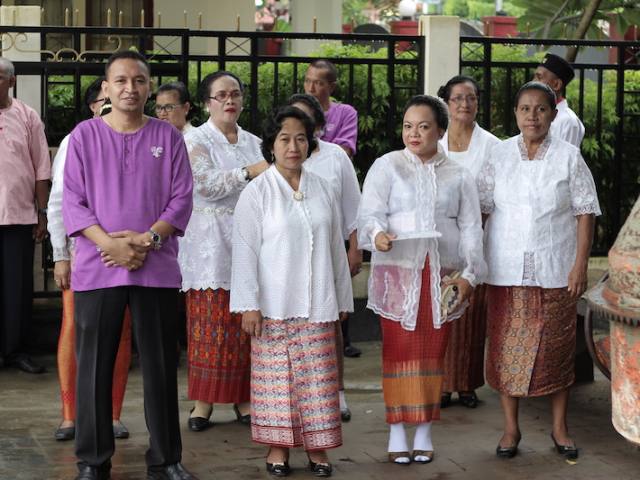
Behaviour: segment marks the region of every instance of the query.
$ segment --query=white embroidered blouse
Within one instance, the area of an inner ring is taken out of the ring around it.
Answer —
[[[303,169],[298,192],[303,195],[294,197],[294,190],[274,166],[257,178],[243,191],[237,204],[233,233],[233,250],[230,310],[237,312],[259,310],[264,317],[275,319],[307,318],[311,322],[329,322],[337,320],[340,312],[353,311],[351,279],[341,231],[340,207],[333,189],[320,177]]]
[[[71,259],[72,242],[67,236],[63,221],[62,212],[63,180],[66,156],[70,134],[63,138],[54,159],[52,167],[52,185],[47,207],[47,226],[53,251],[53,261],[56,262]]]
[[[193,198],[193,212],[184,236],[180,238],[178,259],[182,275],[182,290],[197,289],[221,289],[229,290],[231,278],[231,239],[235,205],[242,191],[247,185],[242,168],[257,163],[263,159],[260,149],[261,140],[254,135],[238,127],[238,142],[232,145],[220,130],[209,120],[199,127],[189,130],[185,137],[194,179]]]
[[[474,127],[469,145],[467,151],[463,152],[449,152],[448,143],[448,130],[439,142],[445,155],[467,168],[471,173],[474,179],[476,178],[485,160],[488,156],[493,146],[500,142],[498,138],[486,130],[482,128],[476,123]]]
[[[581,121],[572,109],[568,105],[567,99],[564,99],[557,104],[557,115],[551,125],[549,133],[554,137],[559,138],[568,142],[579,148],[584,137],[585,132],[585,128]]]
[[[518,135],[495,146],[477,178],[482,213],[489,214],[485,227],[485,256],[489,269],[487,284],[505,286],[539,286],[545,288],[559,288],[567,286],[569,273],[575,261],[577,245],[577,216],[587,214],[601,215],[593,177],[578,149],[571,144],[549,134],[533,160],[529,160],[522,136]]]
[[[463,311],[441,320],[440,313],[440,282],[441,270],[458,270],[473,285],[480,283],[485,276],[486,268],[482,253],[482,231],[478,195],[472,176],[467,169],[448,159],[441,151],[429,162],[424,163],[406,149],[389,153],[377,159],[369,170],[364,184],[361,204],[358,216],[358,239],[360,247],[372,251],[371,269],[368,294],[368,308],[388,319],[399,321],[406,330],[415,330],[423,266],[428,253],[431,276],[431,290],[433,322],[437,329],[446,321],[455,320]],[[436,230],[443,235],[439,238],[395,240],[389,252],[375,251],[375,236],[382,231],[389,232],[389,218],[404,212],[415,212],[417,230]]]
[[[345,241],[356,228],[357,212],[361,196],[360,188],[354,167],[349,157],[340,146],[318,139],[319,150],[313,153],[304,163],[303,168],[316,174],[327,181],[336,191],[341,206],[342,220],[342,233]]]

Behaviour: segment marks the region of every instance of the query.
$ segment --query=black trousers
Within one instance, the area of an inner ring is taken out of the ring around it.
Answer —
[[[76,409],[76,453],[80,464],[99,466],[111,458],[115,450],[112,426],[112,402],[111,389],[114,365],[119,344],[125,306],[129,306],[138,349],[143,378],[145,420],[150,436],[150,446],[146,453],[146,463],[150,468],[173,464],[181,460],[181,442],[178,413],[176,337],[177,339],[177,289],[152,288],[132,286],[126,286],[79,292],[74,292],[76,336],[77,376]]]
[[[34,241],[32,237],[33,225],[0,225],[0,355],[9,360],[23,352],[24,342],[27,337],[32,314],[33,288]]]

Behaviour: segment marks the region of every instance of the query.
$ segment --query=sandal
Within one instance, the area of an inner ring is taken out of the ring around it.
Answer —
[[[478,406],[479,400],[474,390],[470,393],[463,393],[459,392],[459,403],[468,408],[475,408]]]
[[[432,451],[417,450],[413,450],[411,458],[413,462],[424,464],[429,463],[433,460],[434,452]]]
[[[402,452],[388,452],[388,456],[389,462],[394,463],[398,465],[409,465],[411,462],[411,457],[408,451]],[[404,461],[398,461],[402,460]]]

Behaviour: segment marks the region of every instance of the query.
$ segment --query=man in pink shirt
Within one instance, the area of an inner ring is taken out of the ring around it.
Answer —
[[[0,354],[0,363],[15,367],[29,373],[44,373],[44,367],[33,362],[24,351],[24,343],[32,313],[34,241],[41,242],[46,234],[46,209],[51,166],[43,124],[35,111],[19,100],[10,97],[9,90],[14,87],[16,81],[14,65],[4,57],[0,57]]]

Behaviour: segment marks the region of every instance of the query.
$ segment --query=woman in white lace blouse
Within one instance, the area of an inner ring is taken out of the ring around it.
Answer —
[[[269,445],[266,469],[275,476],[289,475],[289,448],[303,446],[309,457],[309,466],[316,476],[328,477],[332,470],[325,450],[342,444],[335,342],[335,322],[348,311],[354,311],[349,269],[344,246],[339,202],[335,190],[322,178],[301,167],[315,146],[312,121],[299,108],[285,107],[268,120],[264,130],[262,152],[274,164],[243,191],[237,204],[233,235],[231,311],[242,312],[242,329],[252,336],[251,351],[251,408],[253,441]]]
[[[486,363],[487,383],[500,392],[505,421],[503,434],[496,451],[499,457],[511,458],[516,455],[521,435],[518,423],[518,403],[520,397],[550,395],[553,420],[551,437],[558,452],[569,459],[577,458],[578,452],[568,432],[566,418],[569,387],[574,382],[574,368],[577,300],[586,289],[588,260],[592,242],[595,218],[600,212],[593,178],[578,149],[569,143],[550,134],[550,126],[556,115],[556,100],[553,91],[546,85],[531,81],[520,88],[516,98],[515,115],[520,134],[495,146],[477,178],[482,212],[487,215],[485,252],[488,265],[488,345]]]
[[[183,279],[182,290],[186,292],[187,334],[188,338],[188,397],[196,402],[188,420],[188,426],[193,432],[208,428],[213,403],[233,403],[236,416],[244,423],[249,423],[249,380],[250,368],[249,337],[240,330],[240,315],[232,315],[229,311],[229,292],[231,280],[231,236],[235,206],[241,192],[251,180],[264,171],[268,166],[261,156],[259,138],[244,130],[237,124],[243,105],[243,83],[233,74],[222,70],[205,77],[200,86],[199,97],[210,115],[208,121],[199,127],[190,130],[185,136],[194,179],[194,201],[193,212],[184,236],[180,240],[179,262]]]
[[[473,178],[467,169],[448,159],[438,148],[438,142],[447,129],[448,119],[445,105],[437,98],[419,95],[409,101],[404,113],[402,137],[406,149],[389,153],[375,160],[365,180],[358,218],[358,238],[360,246],[373,251],[369,284],[368,307],[380,315],[383,340],[383,388],[387,421],[390,425],[390,437],[388,447],[390,461],[400,464],[412,462],[427,463],[432,460],[431,421],[439,419],[444,356],[447,344],[450,322],[462,314],[475,285],[483,279],[486,269],[482,254],[482,232],[478,196]],[[441,276],[453,271],[461,272],[461,277],[447,282],[457,287],[460,297],[460,306],[447,316],[440,314]],[[409,453],[404,427],[404,423],[417,424],[413,445],[413,454]]]

